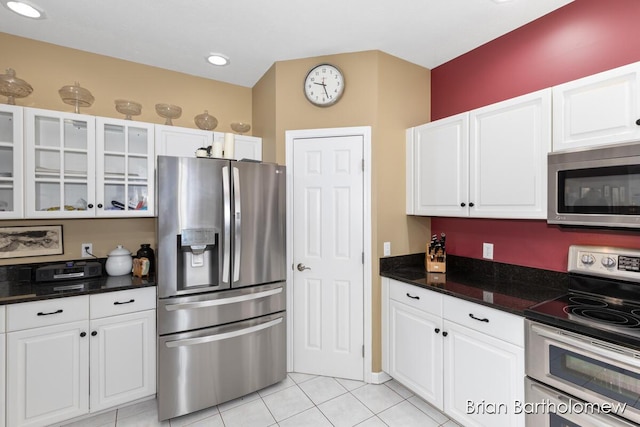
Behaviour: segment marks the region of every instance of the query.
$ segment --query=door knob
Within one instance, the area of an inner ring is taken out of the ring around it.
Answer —
[[[310,267],[306,267],[304,264],[300,263],[297,266],[298,271],[302,272],[303,271],[308,269],[308,270],[312,269]]]

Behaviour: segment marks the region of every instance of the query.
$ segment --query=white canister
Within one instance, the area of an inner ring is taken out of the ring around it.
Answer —
[[[223,156],[223,147],[224,145],[222,141],[214,141],[212,145],[211,157],[220,158],[224,157]]]
[[[110,276],[120,276],[130,274],[132,270],[132,259],[131,252],[121,245],[117,245],[117,247],[108,254],[105,266],[107,274]]]
[[[224,158],[231,159],[235,158],[234,157],[234,151],[235,135],[232,133],[225,133],[224,138]]]

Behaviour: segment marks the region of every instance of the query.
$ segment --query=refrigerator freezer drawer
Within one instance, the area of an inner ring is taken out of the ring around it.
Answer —
[[[158,334],[164,335],[230,323],[261,316],[285,310],[286,303],[285,282],[270,284],[182,297],[159,299],[157,308]]]
[[[158,412],[160,421],[219,404],[248,394],[283,380],[286,376],[286,323],[285,312],[274,314],[231,324],[190,332],[170,335],[158,338]]]

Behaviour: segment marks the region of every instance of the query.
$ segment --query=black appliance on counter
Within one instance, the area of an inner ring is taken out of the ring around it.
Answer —
[[[102,265],[98,262],[94,261],[84,262],[74,262],[70,261],[64,263],[47,265],[36,268],[35,273],[35,282],[42,282],[63,281],[75,279],[98,277],[102,276]]]
[[[602,427],[637,426],[640,421],[640,250],[591,246],[570,246],[568,259],[569,291],[566,295],[536,305],[525,311],[526,387],[525,394],[530,411],[526,412],[526,426],[531,427]]]

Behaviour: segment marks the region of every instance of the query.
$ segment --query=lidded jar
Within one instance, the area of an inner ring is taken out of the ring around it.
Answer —
[[[120,276],[130,274],[132,270],[132,257],[130,251],[125,248],[121,245],[117,245],[117,247],[108,254],[105,266],[108,276]]]

